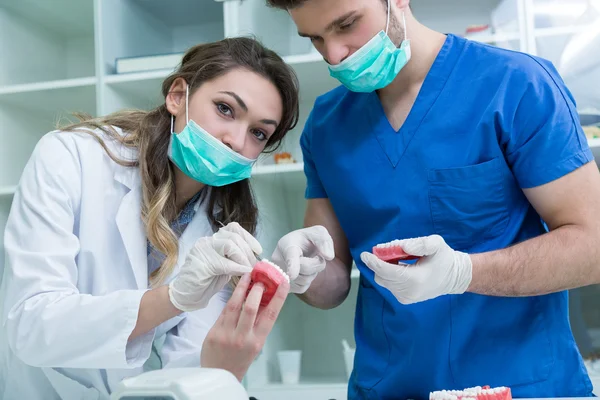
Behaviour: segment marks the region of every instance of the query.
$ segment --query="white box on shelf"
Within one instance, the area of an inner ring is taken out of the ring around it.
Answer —
[[[115,63],[115,70],[117,74],[140,72],[167,69],[175,69],[181,63],[184,53],[172,53],[170,54],[162,54],[134,57],[126,57],[118,58]]]

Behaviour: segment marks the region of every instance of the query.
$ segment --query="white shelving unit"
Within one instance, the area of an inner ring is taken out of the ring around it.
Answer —
[[[308,40],[297,36],[295,26],[287,13],[268,8],[263,0],[53,0],[0,0],[0,154],[0,230],[3,226],[23,167],[40,137],[54,127],[56,122],[73,111],[82,111],[96,116],[131,107],[148,109],[161,103],[160,85],[171,69],[118,75],[114,72],[117,58],[183,52],[192,45],[231,36],[252,34],[279,53],[297,72],[301,86],[301,119],[297,128],[288,135],[281,150],[290,152],[298,163],[275,166],[268,155],[255,168],[252,182],[261,212],[260,239],[268,256],[281,235],[302,226],[305,205],[304,192],[306,182],[298,142],[304,122],[317,96],[338,85],[329,75],[325,64]],[[540,55],[555,62],[581,107],[600,109],[600,89],[597,83],[600,76],[599,57],[584,56],[598,48],[600,17],[595,0],[463,0],[459,1],[419,0],[411,4],[416,17],[431,28],[446,33],[463,34],[470,24],[490,24],[493,28],[489,33],[470,36],[475,40],[506,48]],[[353,269],[353,287],[349,300],[335,310],[323,311],[310,308],[291,296],[264,350],[271,360],[270,385],[256,388],[249,381],[250,394],[261,398],[302,398],[325,399],[345,397],[346,379],[341,342],[345,338],[353,345],[353,324],[358,272]],[[303,353],[301,384],[293,386],[279,385],[275,352],[284,349],[301,349]],[[589,144],[600,150],[600,140],[593,140]]]

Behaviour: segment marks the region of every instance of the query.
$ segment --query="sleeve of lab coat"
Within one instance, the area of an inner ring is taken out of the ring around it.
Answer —
[[[89,368],[132,368],[142,365],[150,353],[154,335],[153,331],[128,343],[128,338],[135,326],[143,290],[123,290],[100,296],[80,294],[77,288],[78,272],[76,259],[79,249],[79,241],[74,231],[78,212],[81,186],[81,168],[74,140],[69,133],[49,133],[40,140],[25,168],[13,202],[4,237],[6,262],[3,279],[2,322],[9,345],[19,359],[27,364],[38,367]]]
[[[202,346],[208,332],[212,327],[220,315],[231,295],[232,291],[229,285],[228,285],[211,299],[207,307],[196,311],[187,313],[184,319],[167,333],[160,355],[162,362],[163,368],[197,367],[200,366],[200,358]]]

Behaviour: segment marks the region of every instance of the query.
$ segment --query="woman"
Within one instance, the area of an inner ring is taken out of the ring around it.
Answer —
[[[157,338],[165,338],[157,352],[163,367],[200,366],[228,369],[240,380],[268,336],[290,287],[283,284],[271,303],[259,311],[262,286],[254,286],[247,297],[248,275],[262,246],[253,238],[258,213],[247,181],[254,161],[262,151],[276,147],[298,121],[298,90],[295,75],[278,56],[250,38],[235,38],[191,48],[184,57],[180,68],[163,82],[164,104],[150,112],[125,111],[97,119],[89,119],[42,137],[25,169],[14,199],[5,234],[6,262],[1,291],[3,336],[0,340],[0,397],[10,399],[105,399],[122,378],[142,373]],[[225,308],[231,293],[230,278],[244,276]]]

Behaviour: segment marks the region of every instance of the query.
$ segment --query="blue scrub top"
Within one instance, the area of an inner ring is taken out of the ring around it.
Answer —
[[[578,120],[574,100],[550,62],[528,55],[448,36],[423,84],[409,117],[397,133],[389,124],[376,93],[353,93],[341,86],[318,98],[306,124],[301,139],[307,182],[306,198],[329,198],[347,238],[353,257],[361,274],[355,322],[356,353],[354,370],[349,385],[349,399],[385,399],[428,398],[429,391],[486,385],[511,387],[514,397],[560,397],[591,396],[592,386],[570,330],[566,291],[537,297],[505,298],[472,294],[448,295],[413,305],[402,305],[385,289],[374,283],[373,274],[360,260],[360,253],[383,241],[440,234],[452,248],[470,253],[501,249],[545,232],[543,223],[521,190],[548,183],[594,160]]]

